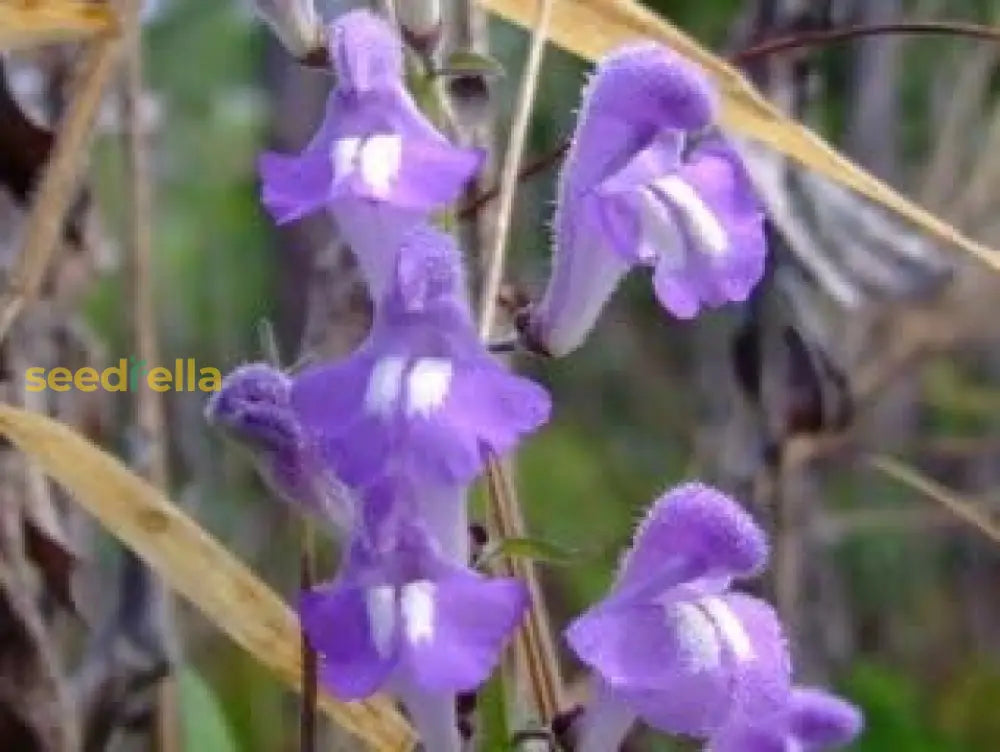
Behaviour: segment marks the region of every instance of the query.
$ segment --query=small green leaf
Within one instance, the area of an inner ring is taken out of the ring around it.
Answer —
[[[181,722],[183,730],[183,752],[237,752],[237,747],[234,738],[215,694],[199,673],[189,668],[183,668],[178,675],[178,685],[180,701]]]
[[[493,675],[480,691],[477,704],[479,725],[481,729],[481,738],[478,752],[508,752],[510,735],[506,688],[503,679],[503,669],[495,671]]]
[[[479,561],[480,566],[484,567],[499,557],[521,558],[534,560],[556,565],[567,565],[579,560],[580,556],[579,552],[566,549],[556,544],[543,540],[531,538],[508,538],[489,545],[483,552]]]
[[[488,78],[499,78],[505,76],[505,71],[501,63],[493,57],[485,54],[467,50],[458,50],[451,53],[446,60],[443,67],[436,73],[440,76],[454,76],[481,75]]]

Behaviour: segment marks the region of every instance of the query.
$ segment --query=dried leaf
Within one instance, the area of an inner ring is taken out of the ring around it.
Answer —
[[[130,471],[124,464],[57,421],[0,404],[0,431],[24,452],[34,458],[48,475],[65,487],[76,500],[175,589],[193,603],[214,624],[295,690],[300,680],[299,629],[294,615],[281,599],[157,489]],[[361,738],[374,750],[392,752],[411,749],[414,742],[408,726],[384,697],[345,705],[321,693],[318,706],[349,731]]]
[[[108,3],[91,0],[7,0],[0,4],[0,49],[6,49],[29,46],[87,36],[117,29],[116,19]]]
[[[721,119],[723,126],[736,133],[759,141],[891,209],[940,239],[955,244],[996,270],[1000,270],[1000,253],[963,235],[959,230],[919,207],[843,156],[812,131],[785,115],[772,105],[734,68],[655,13],[630,0],[560,0],[555,5],[551,26],[551,38],[558,46],[592,61],[621,44],[645,38],[660,41],[705,68],[715,79],[722,101]],[[535,13],[535,0],[483,0],[485,7],[506,20],[531,29]]]

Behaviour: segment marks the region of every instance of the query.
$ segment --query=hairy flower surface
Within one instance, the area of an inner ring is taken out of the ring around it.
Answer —
[[[776,615],[765,602],[729,590],[733,579],[754,574],[764,563],[767,548],[762,532],[744,510],[723,494],[699,483],[679,486],[659,499],[638,529],[632,549],[625,556],[616,583],[606,598],[574,621],[565,632],[570,647],[596,675],[597,698],[584,715],[580,752],[614,749],[636,717],[665,732],[703,737],[718,731],[736,712],[750,714],[776,712],[787,704],[790,678],[789,656]]]
[[[365,343],[344,361],[312,367],[295,378],[291,402],[300,421],[319,440],[325,459],[344,482],[358,489],[388,474],[411,477],[425,483],[451,485],[467,483],[481,472],[487,452],[503,453],[547,420],[551,404],[544,388],[501,367],[483,347],[475,331],[464,290],[462,267],[451,237],[429,227],[418,227],[408,235],[399,251],[394,282],[376,313],[371,332]]]
[[[651,43],[621,49],[602,60],[587,88],[572,145],[561,174],[555,228],[553,270],[545,294],[526,320],[526,337],[533,345],[553,355],[564,355],[580,346],[624,274],[635,265],[652,266],[655,292],[662,306],[678,318],[692,318],[703,307],[745,300],[763,273],[766,248],[762,214],[743,164],[733,148],[719,136],[698,139],[714,120],[714,94],[703,72],[667,49]]]
[[[342,532],[349,528],[354,518],[352,495],[328,469],[320,456],[317,446],[304,430],[291,405],[292,381],[285,373],[265,363],[251,363],[238,368],[226,376],[219,391],[213,394],[206,407],[205,414],[209,422],[222,428],[232,438],[249,449],[261,476],[280,497],[304,511],[334,525]]]
[[[821,752],[846,746],[857,737],[863,727],[863,719],[859,710],[853,705],[820,689],[806,688],[794,688],[787,707],[775,715],[746,717],[731,723],[710,742],[706,752]]]
[[[330,209],[345,240],[355,253],[374,301],[381,300],[393,271],[395,253],[406,230],[455,198],[483,160],[481,152],[454,147],[420,112],[404,85],[402,47],[398,35],[382,20],[368,11],[358,10],[341,15],[328,29],[328,43],[338,80],[330,95],[323,123],[303,152],[295,156],[264,154],[260,160],[263,204],[279,224],[290,222],[322,209]]]

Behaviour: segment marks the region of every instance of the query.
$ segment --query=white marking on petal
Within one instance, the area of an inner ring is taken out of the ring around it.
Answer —
[[[647,187],[639,191],[640,203],[639,201],[642,242],[640,246],[640,254],[644,262],[653,263],[659,258],[665,259],[673,267],[679,267],[684,259],[679,234],[679,229],[669,208],[665,205],[663,197]]]
[[[375,195],[384,198],[389,194],[400,170],[402,158],[402,138],[395,134],[380,134],[369,137],[361,147],[360,160],[360,170],[362,178]]]
[[[365,590],[366,607],[370,624],[372,640],[380,656],[388,657],[392,650],[392,643],[395,629],[396,613],[396,599],[395,588],[389,585],[382,585]]]
[[[700,604],[702,608],[714,622],[723,640],[738,662],[745,662],[751,660],[754,656],[754,652],[750,637],[740,620],[728,605],[719,597],[709,597],[701,600]]]
[[[709,616],[694,603],[682,602],[664,604],[664,610],[668,624],[672,627],[677,637],[682,662],[687,669],[694,673],[717,668],[721,663],[722,653],[718,632]]]
[[[397,356],[388,356],[376,362],[369,380],[364,400],[364,408],[368,413],[378,415],[382,417],[389,417],[400,397],[402,379],[405,363],[404,358]]]
[[[450,360],[438,358],[424,358],[416,361],[409,375],[408,384],[408,401],[406,410],[408,415],[420,415],[427,417],[442,405],[448,395],[453,373],[453,367]]]
[[[669,175],[654,182],[653,187],[665,195],[684,217],[691,231],[700,242],[696,245],[710,255],[717,256],[724,254],[729,245],[726,231],[711,209],[688,182],[676,175]]]
[[[434,637],[435,625],[435,603],[434,598],[436,587],[434,583],[428,580],[419,580],[406,585],[402,588],[401,607],[406,638],[412,644],[430,641]]]
[[[341,180],[354,172],[362,145],[362,139],[358,137],[345,137],[334,141],[331,156],[333,171],[335,180]]]

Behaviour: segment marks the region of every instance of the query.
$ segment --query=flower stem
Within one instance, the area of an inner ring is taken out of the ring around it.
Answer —
[[[315,752],[316,730],[316,710],[318,675],[317,654],[310,644],[305,631],[301,630],[302,685],[300,711],[300,752]],[[300,561],[300,586],[303,591],[308,590],[315,582],[315,533],[313,523],[307,519],[303,521],[302,536],[302,547]]]
[[[486,258],[486,273],[480,299],[479,333],[482,339],[488,340],[493,329],[504,266],[504,260],[514,207],[514,200],[528,127],[541,69],[541,64],[555,0],[539,0],[528,57],[522,78],[501,174],[496,228],[491,251]],[[543,722],[548,722],[558,711],[561,700],[561,684],[556,653],[553,645],[539,585],[532,563],[525,560],[513,560],[508,557],[501,564],[502,568],[525,582],[532,597],[532,606],[517,639],[524,657],[535,706]],[[523,537],[524,526],[520,508],[504,467],[492,456],[487,465],[489,507],[495,528],[502,538]]]
[[[485,339],[489,337],[494,321],[497,305],[497,298],[502,279],[506,247],[513,214],[514,200],[528,127],[540,75],[542,58],[555,0],[539,0],[528,58],[522,78],[515,113],[510,132],[499,184],[499,202],[494,239],[491,251],[487,257],[487,271],[480,301],[480,336]]]

